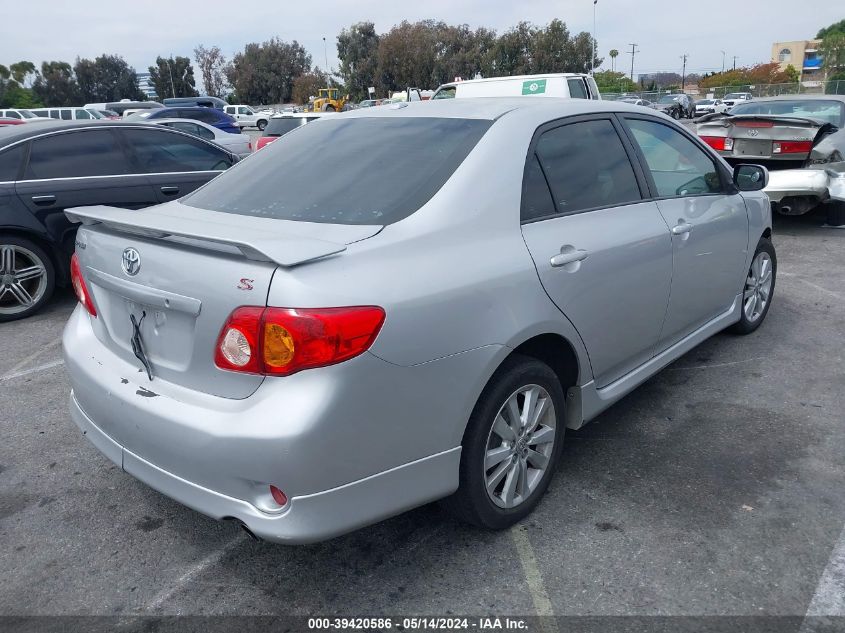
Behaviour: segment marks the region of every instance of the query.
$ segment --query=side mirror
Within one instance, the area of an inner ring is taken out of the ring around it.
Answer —
[[[740,164],[735,167],[733,175],[733,180],[737,187],[741,191],[758,191],[763,189],[767,186],[769,179],[768,171],[764,166],[749,164]]]

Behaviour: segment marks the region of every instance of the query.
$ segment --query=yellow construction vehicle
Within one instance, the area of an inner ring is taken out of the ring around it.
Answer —
[[[311,109],[316,112],[319,111],[341,111],[347,109],[347,105],[348,95],[341,97],[339,88],[327,88],[318,90],[318,95],[311,103]]]

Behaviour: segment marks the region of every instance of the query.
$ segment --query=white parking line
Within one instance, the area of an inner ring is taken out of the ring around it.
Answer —
[[[53,349],[53,348],[61,343],[61,338],[58,338],[48,343],[42,348],[26,357],[17,363],[7,372],[6,376],[10,376],[21,370],[24,367],[31,362],[35,360],[43,354]]]
[[[174,584],[163,590],[152,599],[145,608],[146,611],[157,611],[181,589],[206,570],[220,562],[226,554],[239,544],[245,541],[245,537],[241,534],[237,534],[239,535],[219,549],[212,552],[184,573],[176,580]]]
[[[807,617],[818,616],[845,616],[845,529],[843,529],[835,546],[813,596],[806,613]]]
[[[0,377],[0,382],[9,380],[21,377],[63,365],[64,360],[61,359],[44,364],[25,370],[7,374]]]
[[[553,616],[554,612],[549,598],[545,589],[541,573],[539,569],[534,551],[526,532],[521,526],[516,525],[511,528],[510,533],[519,557],[534,606],[535,611],[538,616]]]

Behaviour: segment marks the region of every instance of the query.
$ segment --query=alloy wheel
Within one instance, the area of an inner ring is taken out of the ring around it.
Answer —
[[[537,487],[550,465],[557,428],[557,418],[552,398],[544,388],[535,384],[521,387],[509,396],[495,417],[487,441],[483,469],[487,494],[493,503],[502,508],[514,508],[523,503]]]
[[[769,301],[773,282],[772,273],[772,259],[766,251],[759,251],[753,260],[747,277],[743,297],[743,308],[746,319],[751,323],[756,322],[765,311]]]
[[[12,244],[0,244],[0,314],[7,315],[16,315],[28,310],[42,299],[47,289],[48,283],[47,271],[44,264],[36,254],[23,246]]]

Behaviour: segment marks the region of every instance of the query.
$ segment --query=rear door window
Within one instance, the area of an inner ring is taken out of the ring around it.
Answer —
[[[41,179],[79,177],[89,177],[126,174],[131,172],[128,161],[116,137],[111,130],[86,129],[33,139],[28,163],[25,173],[25,179]]]
[[[228,153],[203,141],[181,134],[161,130],[123,129],[121,131],[140,170],[145,173],[163,173],[205,171],[215,171],[227,169],[232,163]]]
[[[523,221],[529,221],[555,214],[555,205],[545,176],[536,154],[533,154],[527,163],[524,181],[521,216]]]
[[[536,151],[554,196],[556,213],[561,214],[583,211],[588,209],[619,205],[639,201],[642,197],[633,168],[623,144],[609,118],[576,122],[552,129],[542,134],[536,146]]]
[[[374,117],[325,119],[306,125],[287,135],[284,141],[272,143],[245,163],[213,180],[200,190],[182,199],[183,204],[235,214],[324,223],[375,225],[397,222],[413,213],[428,201],[452,175],[490,126],[492,121],[426,117]]]
[[[568,85],[571,98],[585,99],[589,99],[589,95],[587,93],[586,86],[581,78],[572,78],[567,80]]]

